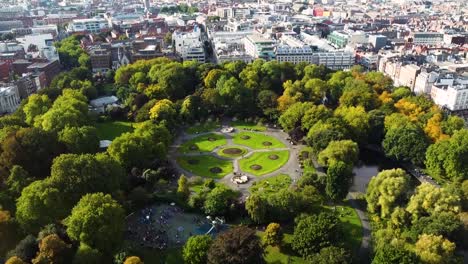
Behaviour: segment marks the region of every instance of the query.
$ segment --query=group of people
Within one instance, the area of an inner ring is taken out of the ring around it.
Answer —
[[[134,217],[134,222],[129,224],[127,228],[126,237],[132,241],[136,241],[141,245],[139,246],[155,249],[167,249],[169,242],[169,233],[168,235],[169,220],[175,215],[182,212],[182,209],[175,206],[171,206],[163,209],[159,212],[154,208],[152,207],[145,208],[139,211]],[[177,243],[181,243],[178,229],[174,239]]]

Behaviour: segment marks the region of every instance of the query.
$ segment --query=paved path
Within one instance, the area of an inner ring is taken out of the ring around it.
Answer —
[[[233,171],[217,181],[222,183],[240,192],[242,196],[241,199],[245,199],[249,194],[248,188],[252,186],[252,183],[283,173],[289,175],[294,183],[296,182],[302,174],[302,172],[298,158],[302,145],[292,145],[289,141],[285,140],[290,136],[278,129],[267,128],[266,131],[257,132],[273,137],[281,141],[286,146],[285,148],[253,149],[243,145],[233,144],[233,136],[240,131],[238,131],[231,133],[223,133],[219,131],[219,129],[213,132],[209,132],[194,134],[190,134],[184,133],[177,137],[169,151],[169,155],[171,163],[179,172],[189,177],[196,176],[192,172],[188,171],[183,168],[176,162],[176,158],[180,156],[191,156],[210,155],[221,159],[232,160],[233,162]],[[257,176],[245,172],[240,169],[239,160],[259,152],[280,151],[287,150],[289,151],[289,157],[287,163],[285,164],[279,169],[275,171],[261,176]],[[198,152],[183,154],[178,153],[178,149],[182,143],[191,139],[203,135],[210,134],[212,133],[223,135],[226,139],[228,144],[216,148],[210,152]],[[240,157],[232,158],[223,157],[218,155],[216,151],[226,146],[239,146],[247,149],[248,153]],[[232,176],[234,176],[234,171],[249,176],[249,182],[245,184],[234,184],[231,180]],[[249,131],[247,130],[239,130],[242,131]]]
[[[370,263],[370,253],[371,233],[371,228],[369,220],[367,216],[366,208],[361,208],[361,207],[355,197],[357,193],[353,193],[349,192],[346,198],[349,200],[351,206],[357,213],[362,225],[362,236],[361,245],[359,251],[359,263]]]

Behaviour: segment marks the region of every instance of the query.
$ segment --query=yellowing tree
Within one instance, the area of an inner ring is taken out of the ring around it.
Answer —
[[[449,136],[443,133],[441,125],[441,123],[443,120],[442,114],[441,113],[437,113],[431,117],[428,121],[424,129],[424,130],[428,137],[432,139],[432,141],[436,142],[440,140],[449,138]]]
[[[423,262],[431,264],[435,264],[450,263],[452,257],[455,249],[455,243],[452,242],[446,239],[441,236],[422,234],[419,238],[415,245],[415,252],[420,258]]]
[[[398,101],[394,106],[396,107],[399,112],[407,116],[412,120],[410,121],[417,121],[420,115],[424,114],[424,112],[422,108],[418,105],[403,98]]]

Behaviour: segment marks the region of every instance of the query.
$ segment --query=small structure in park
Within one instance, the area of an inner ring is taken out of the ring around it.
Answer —
[[[244,175],[236,175],[231,178],[231,180],[232,182],[238,184],[244,184],[248,182],[249,180],[248,176]]]
[[[222,133],[233,133],[234,131],[234,127],[228,127],[224,126],[221,130]]]

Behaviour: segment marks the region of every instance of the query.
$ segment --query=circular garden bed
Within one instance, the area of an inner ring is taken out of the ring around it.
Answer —
[[[186,161],[188,162],[187,163],[194,165],[199,163],[199,160],[195,159],[190,159]]]
[[[247,135],[243,135],[242,134],[241,139],[246,140],[250,139],[251,137]]]
[[[271,160],[276,160],[280,157],[278,155],[274,154],[270,155],[267,157]]]
[[[211,142],[218,140],[217,139],[213,137],[209,137],[208,140],[208,141],[212,141]]]
[[[250,169],[255,170],[261,170],[262,168],[262,166],[257,164],[253,164],[255,165],[251,165],[250,168]]]
[[[189,150],[198,150],[199,149],[197,145],[191,145],[189,148]]]
[[[219,167],[213,167],[208,170],[212,173],[221,173],[222,171],[223,170]]]
[[[234,148],[234,147],[232,148],[227,148],[222,150],[223,153],[229,155],[239,155],[243,153],[244,152],[243,150],[239,148]]]
[[[266,141],[262,142],[262,145],[265,146],[270,146],[273,144],[271,143],[273,142]]]

